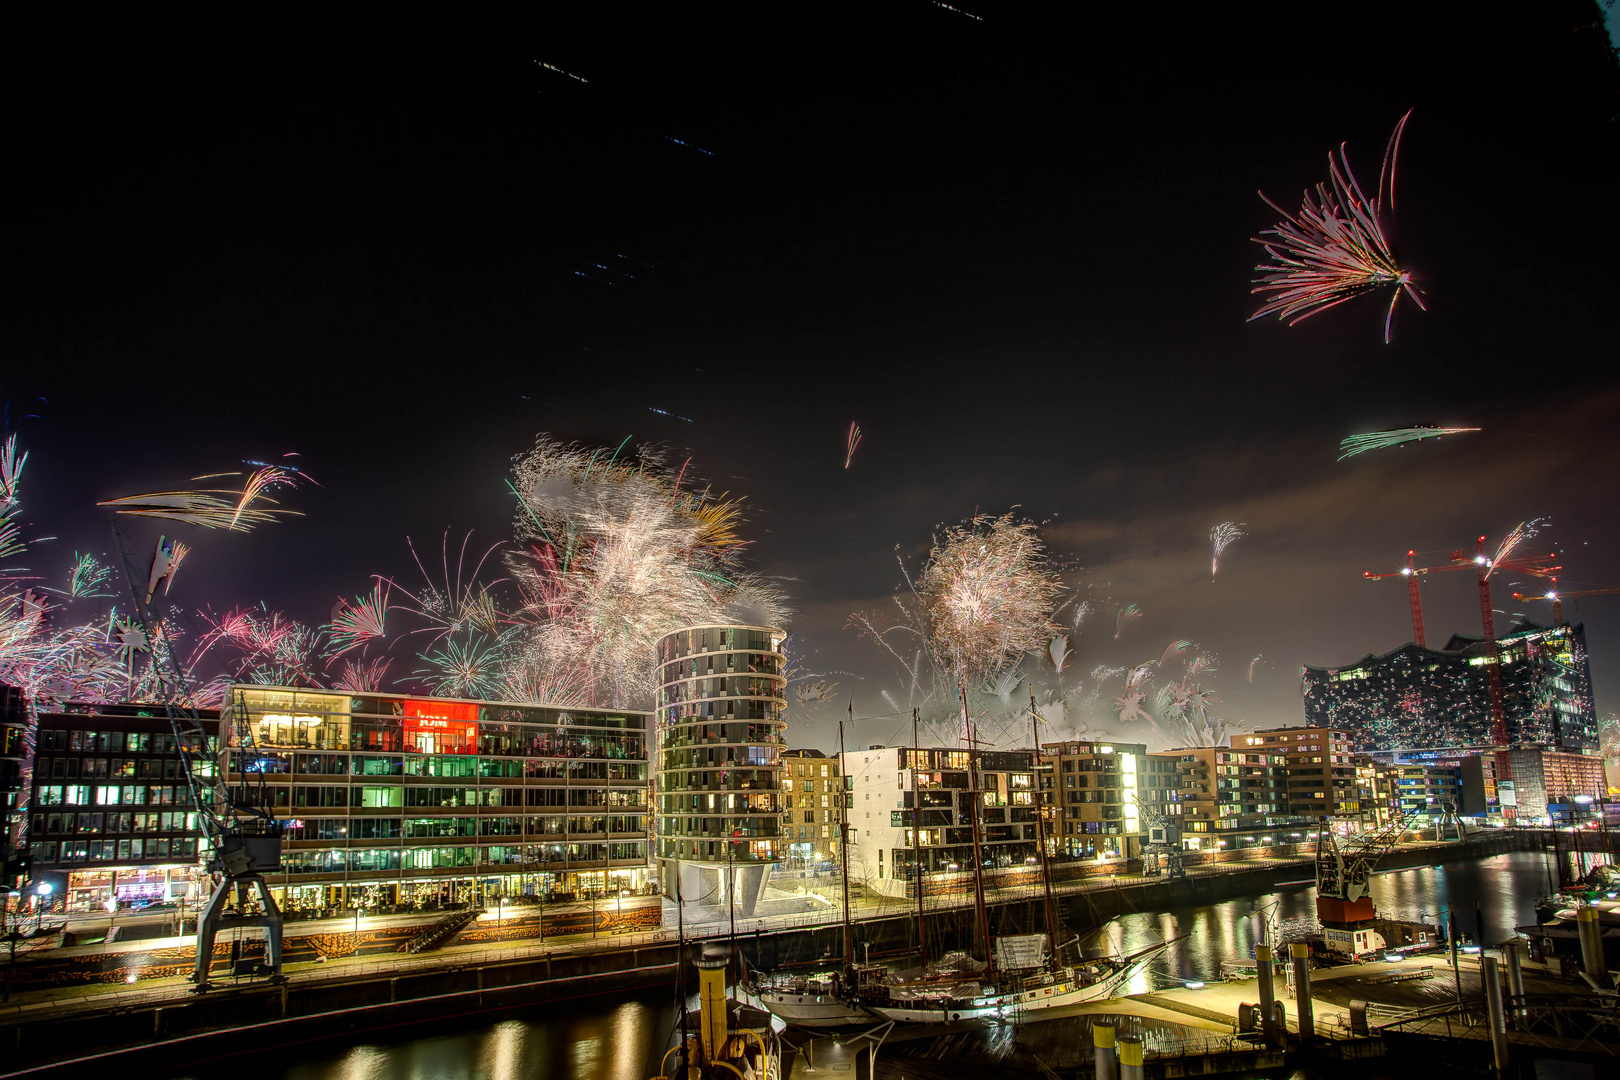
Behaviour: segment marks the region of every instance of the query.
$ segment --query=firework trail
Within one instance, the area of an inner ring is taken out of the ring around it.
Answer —
[[[1120,609],[1116,617],[1116,627],[1115,638],[1119,639],[1125,626],[1142,617],[1142,613],[1137,604],[1132,603]]]
[[[28,455],[25,451],[19,460],[16,453],[17,435],[12,433],[0,447],[0,509],[10,508],[16,505],[19,499],[18,489],[22,473],[27,461]]]
[[[245,532],[257,525],[269,524],[285,516],[301,516],[301,512],[283,509],[252,508],[253,503],[276,503],[265,492],[279,486],[293,487],[309,478],[291,465],[265,465],[248,475],[240,490],[213,488],[134,495],[97,503],[119,514],[168,519],[197,525],[206,528]],[[203,480],[243,475],[239,473],[217,473],[193,478]]]
[[[165,597],[169,594],[174,579],[184,559],[189,552],[189,547],[177,539],[169,542],[165,536],[160,536],[151,565],[147,587],[145,602],[150,604],[159,583],[163,583]]]
[[[1061,676],[1068,660],[1075,654],[1068,646],[1069,638],[1065,635],[1057,635],[1051,639],[1047,650],[1055,671]]]
[[[1253,294],[1269,294],[1249,322],[1274,313],[1291,325],[1358,296],[1389,287],[1392,293],[1385,321],[1385,342],[1389,341],[1393,310],[1403,291],[1423,310],[1424,305],[1412,283],[1411,274],[1399,268],[1379,219],[1387,185],[1391,210],[1394,206],[1394,178],[1400,138],[1411,111],[1399,120],[1390,138],[1380,172],[1378,194],[1369,204],[1350,167],[1343,143],[1336,156],[1329,154],[1329,181],[1305,192],[1299,214],[1291,215],[1261,193],[1261,198],[1284,218],[1254,241],[1264,246],[1272,262],[1258,265]]]
[[[1340,444],[1341,454],[1337,460],[1341,461],[1368,451],[1389,448],[1423,440],[1451,435],[1481,431],[1476,427],[1441,427],[1421,425],[1415,427],[1387,430],[1353,435],[1342,440]]]
[[[448,529],[441,539],[443,587],[435,583],[408,537],[407,544],[426,584],[419,592],[413,592],[390,580],[389,585],[409,599],[414,605],[402,603],[393,605],[395,609],[410,612],[425,621],[425,626],[412,630],[410,634],[431,633],[430,648],[444,638],[467,632],[480,632],[489,636],[499,636],[505,619],[491,590],[506,579],[500,579],[486,584],[478,579],[491,555],[503,546],[498,542],[490,546],[468,572],[467,550],[472,534],[468,532],[461,543],[456,570],[450,571],[448,560]],[[381,622],[373,611],[358,617],[374,620],[379,627]]]
[[[1248,670],[1248,680],[1251,685],[1253,683],[1256,666],[1263,657],[1262,654],[1257,654],[1250,662]]]
[[[386,616],[388,609],[388,582],[380,577],[375,579],[371,593],[357,598],[353,603],[341,599],[330,623],[322,628],[331,646],[330,657],[335,659],[356,648],[363,648],[366,643],[386,638]]]
[[[1497,567],[1508,560],[1519,544],[1537,535],[1548,519],[1538,518],[1520,524],[1503,539],[1495,554],[1490,560],[1484,576],[1488,579]]]
[[[1168,644],[1161,653],[1156,663],[1162,665],[1171,659],[1195,647],[1192,641],[1185,639],[1177,639]]]
[[[846,459],[844,466],[846,470],[850,468],[855,451],[861,440],[862,432],[858,424],[852,421],[849,428],[847,439]]]
[[[1241,528],[1244,523],[1223,522],[1212,529],[1210,535],[1213,548],[1212,563],[1212,582],[1215,578],[1218,566],[1218,559],[1225,549],[1238,539],[1246,535]]]

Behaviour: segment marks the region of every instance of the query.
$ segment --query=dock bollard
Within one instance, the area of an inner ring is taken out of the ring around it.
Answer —
[[[1577,919],[1583,971],[1596,987],[1601,990],[1612,989],[1608,974],[1602,940],[1602,930],[1599,920],[1599,909],[1589,906],[1583,906],[1578,911]]]
[[[1274,1020],[1275,1002],[1272,947],[1264,942],[1256,945],[1255,952],[1261,1015],[1261,1027],[1267,1046],[1274,1046],[1279,1042],[1279,1037]]]
[[[1120,1070],[1120,1080],[1145,1080],[1144,1059],[1144,1050],[1141,1038],[1136,1036],[1120,1036],[1118,1040],[1118,1051]]]
[[[1114,1026],[1110,1024],[1093,1023],[1092,1027],[1094,1054],[1095,1080],[1117,1080],[1116,1043]]]
[[[1309,1045],[1314,1039],[1314,1019],[1311,993],[1309,947],[1306,943],[1297,942],[1289,944],[1294,973],[1296,1007],[1298,1028],[1301,1045]]]
[[[1525,990],[1522,968],[1521,948],[1524,943],[1516,940],[1507,942],[1502,946],[1507,965],[1509,996],[1517,1002],[1509,1011],[1516,1024],[1522,1022],[1526,1015],[1523,1005]]]
[[[1508,1065],[1509,1055],[1500,971],[1497,957],[1481,953],[1481,975],[1485,991],[1489,1026],[1493,1048],[1495,1069],[1498,1076],[1504,1076]]]

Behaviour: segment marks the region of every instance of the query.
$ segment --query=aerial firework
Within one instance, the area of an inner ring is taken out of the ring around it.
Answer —
[[[850,468],[854,454],[862,436],[861,430],[857,423],[852,421],[848,430],[845,465],[846,471]]]
[[[1238,539],[1246,535],[1240,527],[1245,523],[1223,522],[1214,527],[1211,531],[1210,536],[1213,548],[1212,561],[1212,581],[1215,579],[1219,558],[1226,548]]]
[[[444,639],[441,648],[417,655],[429,666],[417,670],[415,674],[430,686],[435,697],[487,698],[495,696],[503,680],[503,639],[491,638],[475,633],[468,636],[466,640]]]
[[[247,476],[241,489],[211,488],[142,494],[104,501],[97,505],[110,507],[118,514],[169,519],[213,529],[248,531],[255,525],[268,524],[288,515],[301,516],[300,512],[286,509],[254,508],[253,503],[276,503],[264,493],[278,486],[294,486],[309,478],[298,469],[285,465],[263,465]],[[194,478],[200,480],[243,475],[239,473],[217,473]]]
[[[12,433],[0,446],[0,509],[12,507],[19,501],[18,488],[28,455],[25,451],[19,460],[16,453],[17,435]]]
[[[1072,626],[1077,630],[1079,629],[1086,616],[1091,613],[1094,609],[1090,600],[1082,600],[1075,604],[1072,619]]]
[[[568,687],[574,699],[605,706],[650,701],[654,686],[655,647],[658,639],[680,626],[716,622],[779,623],[783,611],[774,590],[741,567],[744,543],[737,531],[743,512],[738,501],[695,484],[686,475],[687,465],[673,471],[649,448],[621,457],[624,447],[594,450],[541,437],[532,450],[517,461],[511,486],[520,503],[514,526],[519,547],[505,557],[521,599],[511,618],[518,628],[506,654],[507,677],[525,686]]]
[[[357,693],[380,691],[383,687],[383,681],[392,661],[387,658],[378,658],[368,661],[346,660],[339,675],[332,683],[332,688]]]
[[[1518,545],[1524,541],[1533,538],[1542,528],[1546,518],[1537,518],[1520,524],[1503,539],[1496,552],[1490,559],[1484,576],[1488,578],[1497,567],[1508,560]]]
[[[1131,622],[1142,617],[1142,613],[1137,604],[1132,603],[1120,609],[1116,616],[1116,640],[1120,637],[1124,627]]]
[[[1441,427],[1421,425],[1415,427],[1387,430],[1353,435],[1341,440],[1339,461],[1372,450],[1390,448],[1412,442],[1481,430],[1473,427]]]
[[[150,603],[159,583],[163,583],[165,597],[169,594],[174,579],[183,561],[189,550],[188,546],[178,540],[170,541],[164,536],[159,537],[150,570],[147,587],[145,602]]]
[[[1249,321],[1275,313],[1290,325],[1363,294],[1389,288],[1392,293],[1385,321],[1385,341],[1389,341],[1393,310],[1403,291],[1422,309],[1424,305],[1412,283],[1410,273],[1399,268],[1379,219],[1387,185],[1390,209],[1394,207],[1394,177],[1399,144],[1410,110],[1396,125],[1386,149],[1376,196],[1369,204],[1350,167],[1345,146],[1329,156],[1330,181],[1305,192],[1299,214],[1291,215],[1261,193],[1261,198],[1284,218],[1254,241],[1263,245],[1272,261],[1255,267],[1263,275],[1255,280],[1254,294],[1270,294]]]
[[[1254,678],[1255,668],[1259,661],[1263,659],[1263,655],[1258,654],[1250,661],[1248,672],[1248,680],[1252,685]]]
[[[917,586],[926,644],[938,667],[950,673],[957,687],[975,685],[1015,663],[1023,654],[1047,645],[1057,628],[1052,621],[1056,600],[1062,588],[1034,525],[1015,521],[1010,514],[996,518],[980,515],[964,525],[949,528],[936,540]]]
[[[361,648],[369,642],[384,639],[386,635],[386,615],[388,608],[388,592],[383,578],[377,578],[370,593],[359,597],[353,603],[341,599],[329,625],[323,628],[332,647],[330,655],[334,659],[356,648]]]

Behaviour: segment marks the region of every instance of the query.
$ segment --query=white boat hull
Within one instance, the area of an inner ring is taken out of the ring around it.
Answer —
[[[1112,998],[1141,967],[1134,965],[1097,982],[1082,986],[1060,984],[1023,991],[983,996],[962,1007],[951,1006],[872,1006],[871,1010],[883,1019],[903,1023],[947,1023],[978,1018],[1011,1019],[1032,1012]]]
[[[756,994],[759,1000],[771,1014],[791,1025],[809,1028],[828,1028],[856,1025],[872,1021],[873,1014],[860,1006],[847,1003],[832,995],[765,990]]]

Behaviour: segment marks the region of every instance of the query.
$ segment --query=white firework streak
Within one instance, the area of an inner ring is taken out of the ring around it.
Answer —
[[[1244,523],[1236,523],[1228,521],[1219,524],[1211,530],[1210,538],[1213,546],[1212,565],[1212,581],[1215,579],[1219,558],[1226,548],[1238,539],[1246,535],[1241,528]]]

